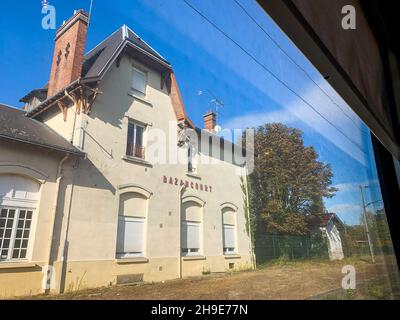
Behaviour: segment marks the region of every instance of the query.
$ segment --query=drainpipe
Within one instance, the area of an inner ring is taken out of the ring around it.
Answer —
[[[48,293],[50,291],[50,287],[52,276],[52,272],[53,272],[51,264],[51,257],[53,244],[54,230],[57,211],[58,198],[61,179],[63,178],[62,169],[64,162],[69,158],[69,154],[68,154],[62,158],[62,159],[59,163],[57,172],[56,189],[53,205],[52,207],[51,226],[49,242],[48,254],[46,268],[47,266],[47,271],[44,276],[46,280],[46,285],[44,288],[44,293]]]
[[[70,224],[71,214],[71,210],[74,188],[74,184],[75,172],[73,172],[72,175],[71,189],[69,197],[68,212],[65,221],[66,221],[66,225],[64,235],[65,236],[60,239],[64,239],[64,243],[62,248],[60,260],[61,260],[61,266],[58,285],[57,287],[58,289],[58,293],[64,293],[66,276],[67,259],[67,253],[66,249],[69,243],[68,242],[68,236]],[[79,158],[73,167],[74,170],[78,168],[79,164]]]
[[[182,258],[181,239],[181,234],[182,216],[181,217],[182,209],[182,193],[185,189],[186,188],[184,185],[180,187],[179,192],[179,203],[178,214],[179,218],[178,229],[178,248],[179,252],[178,255],[179,259],[178,264],[178,270],[179,278],[182,278]]]

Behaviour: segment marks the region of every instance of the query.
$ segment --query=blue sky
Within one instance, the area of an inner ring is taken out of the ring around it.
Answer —
[[[208,94],[198,95],[199,90],[210,91],[225,103],[218,116],[218,123],[225,128],[242,128],[274,121],[303,129],[305,144],[314,146],[320,156],[320,160],[331,164],[334,173],[333,184],[339,187],[339,191],[334,198],[325,200],[327,208],[338,213],[345,222],[353,224],[359,222],[361,211],[358,184],[370,185],[370,189],[365,190],[366,202],[371,202],[381,198],[368,129],[329,85],[319,73],[253,0],[237,0],[257,23],[250,19],[239,5],[232,0],[186,0],[205,16],[200,15],[182,0],[122,0],[116,1],[94,0],[91,22],[86,46],[87,52],[124,23],[130,27],[173,65],[188,114],[197,125],[202,126],[202,117],[212,106]],[[48,81],[54,42],[54,30],[44,30],[41,26],[41,0],[27,0],[22,2],[3,1],[0,22],[0,102],[15,106],[21,106],[18,100],[32,89],[40,87]],[[57,9],[57,27],[76,9],[83,8],[88,11],[90,0],[53,0],[49,3]],[[220,30],[216,29],[209,21],[216,25]]]

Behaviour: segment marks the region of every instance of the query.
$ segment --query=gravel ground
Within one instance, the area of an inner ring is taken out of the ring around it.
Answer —
[[[315,261],[299,262],[289,262],[264,266],[255,271],[246,271],[227,274],[212,274],[199,277],[166,281],[162,283],[145,283],[137,285],[123,286],[116,286],[85,290],[59,295],[43,295],[27,297],[23,299],[102,299],[106,300],[119,299],[141,300],[184,299],[195,300],[210,299],[214,300],[257,299],[307,299],[340,288],[342,279],[345,275],[341,272],[343,265],[350,264],[355,266],[356,270],[357,283],[361,283],[379,279],[379,284],[387,288],[388,284],[387,277],[387,267],[382,260],[374,264],[367,261],[346,259],[342,261],[328,262]],[[363,287],[363,298],[368,298],[368,290]],[[387,296],[373,296],[370,298],[387,298]],[[387,289],[383,292],[387,295]]]

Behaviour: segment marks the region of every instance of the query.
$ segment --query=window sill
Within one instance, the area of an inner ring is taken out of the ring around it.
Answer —
[[[149,261],[149,259],[145,257],[137,257],[133,258],[118,258],[114,261],[118,264],[127,264],[144,263],[148,263]]]
[[[129,94],[128,95],[141,102],[142,102],[147,105],[151,107],[153,107],[153,105],[150,101],[145,98],[139,96],[132,91],[127,93]]]
[[[36,263],[24,262],[19,262],[15,261],[17,262],[0,262],[0,270],[9,269],[20,269],[25,268],[23,269],[41,268]]]
[[[122,158],[123,160],[134,163],[149,167],[153,167],[153,165],[149,162],[143,159],[136,157],[125,155]]]
[[[184,256],[182,257],[184,261],[199,260],[206,260],[206,257],[204,256],[199,255],[195,256]]]
[[[238,254],[224,254],[224,258],[227,259],[238,259],[242,257]]]
[[[189,172],[188,172],[185,174],[189,177],[201,180],[201,176],[195,173]]]

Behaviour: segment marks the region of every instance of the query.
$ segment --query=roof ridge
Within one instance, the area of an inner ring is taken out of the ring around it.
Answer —
[[[156,50],[149,44],[143,39],[134,31],[128,26],[127,25],[127,29],[131,31],[134,35],[136,35],[137,38],[144,43],[155,52],[164,60],[166,61],[168,60],[164,57]]]
[[[17,111],[19,111],[25,113],[26,111],[22,109],[15,106],[13,106],[3,103],[0,102],[0,106],[3,106],[8,108],[13,109]]]
[[[94,47],[91,49],[86,53],[85,52],[85,56],[87,56],[98,47],[108,39],[110,38],[116,33],[124,27],[122,26],[121,26],[108,36],[105,38]]]

